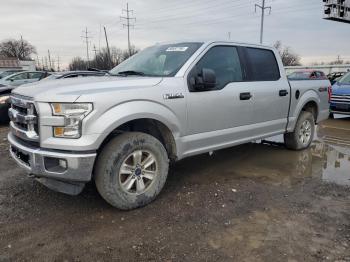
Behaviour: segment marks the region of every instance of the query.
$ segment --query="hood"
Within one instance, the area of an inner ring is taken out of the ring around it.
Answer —
[[[35,101],[42,102],[74,102],[82,95],[94,95],[95,93],[108,92],[112,92],[118,90],[124,90],[144,88],[151,87],[161,82],[162,78],[158,77],[144,77],[132,76],[126,77],[107,76],[103,77],[86,77],[67,79],[62,79],[46,81],[41,81],[30,84],[22,85],[11,92],[20,95],[34,98]]]
[[[332,94],[337,95],[350,95],[350,84],[342,84],[338,82],[332,86]]]

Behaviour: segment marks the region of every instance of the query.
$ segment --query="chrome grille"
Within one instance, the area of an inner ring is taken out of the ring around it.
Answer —
[[[39,141],[38,115],[34,104],[31,98],[25,97],[15,96],[11,96],[11,107],[9,110],[9,116],[11,121],[10,125],[12,134],[24,140],[35,142]]]
[[[331,102],[334,103],[350,103],[350,95],[332,95],[331,98]]]

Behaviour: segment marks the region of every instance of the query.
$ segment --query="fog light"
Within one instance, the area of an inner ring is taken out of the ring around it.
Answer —
[[[68,165],[66,160],[65,159],[61,159],[49,157],[45,157],[44,160],[45,169],[50,172],[57,173],[64,173],[67,169]]]

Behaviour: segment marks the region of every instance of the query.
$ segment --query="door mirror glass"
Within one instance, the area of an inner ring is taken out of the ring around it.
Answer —
[[[191,83],[193,87],[196,91],[202,91],[211,90],[215,88],[216,86],[216,75],[214,70],[206,68],[202,68],[201,72],[196,76],[192,79]]]

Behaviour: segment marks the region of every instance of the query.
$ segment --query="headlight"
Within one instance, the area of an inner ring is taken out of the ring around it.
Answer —
[[[92,111],[93,107],[91,103],[51,103],[51,107],[53,112],[53,115],[58,116],[62,116],[65,118],[65,122],[64,126],[56,127],[53,128],[54,137],[65,138],[81,138],[81,128],[82,120]]]
[[[9,96],[1,96],[0,99],[0,104],[5,104],[6,102],[9,98]]]

